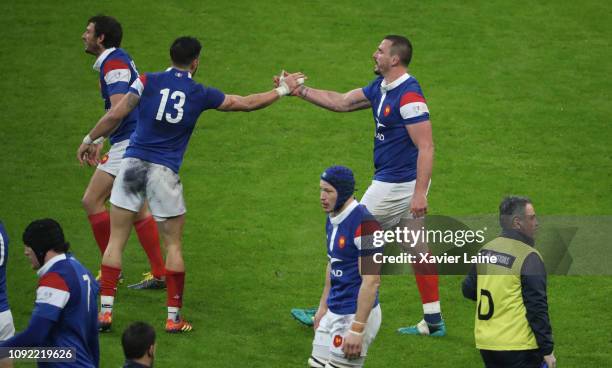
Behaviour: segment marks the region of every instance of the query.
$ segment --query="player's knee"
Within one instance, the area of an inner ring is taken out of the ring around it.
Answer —
[[[82,206],[89,216],[97,213],[105,211],[106,207],[104,206],[105,200],[97,197],[99,196],[92,195],[88,190],[83,196],[81,200]]]
[[[81,202],[82,206],[86,212],[90,215],[94,214],[95,208],[96,207],[95,202],[89,195],[85,194],[82,199]]]
[[[325,368],[328,360],[317,356],[311,355],[308,360],[308,366],[311,368]]]

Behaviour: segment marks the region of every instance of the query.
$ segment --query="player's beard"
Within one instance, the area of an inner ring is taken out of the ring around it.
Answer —
[[[375,63],[374,70],[373,68],[373,73],[378,76],[382,75],[378,66],[379,65]]]
[[[94,45],[95,46],[89,46],[91,45],[87,44],[84,51],[85,53],[93,55],[97,57],[98,56],[102,53],[101,50]]]

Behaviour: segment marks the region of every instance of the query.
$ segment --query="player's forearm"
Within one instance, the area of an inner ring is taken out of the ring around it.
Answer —
[[[375,301],[380,283],[380,275],[362,275],[362,283],[359,291],[357,305],[357,310],[355,316],[355,320],[362,323],[366,323]]]
[[[53,327],[53,321],[36,315],[32,315],[29,325],[25,330],[9,339],[0,343],[0,347],[18,347],[39,346],[43,346],[46,338]],[[4,358],[1,355],[0,358]]]
[[[271,91],[249,95],[243,98],[241,111],[248,112],[257,110],[266,107],[270,105],[282,97],[274,90]]]
[[[111,115],[111,110],[103,116],[92,130],[88,134],[91,139],[95,140],[100,137],[107,137],[111,132],[115,130],[122,120]]]
[[[328,262],[326,269],[326,275],[324,288],[321,296],[319,304],[319,308],[327,309],[327,298],[328,298],[331,287],[331,281],[330,276],[331,270],[331,266]]]
[[[428,144],[418,148],[417,171],[417,175],[415,187],[415,195],[426,195],[431,178],[432,174],[433,165],[434,149],[433,142],[432,144]]]
[[[112,105],[111,109],[101,118],[89,134],[89,136],[93,141],[102,136],[106,137],[117,128],[123,119],[138,105],[140,98],[139,96],[133,93],[127,93],[116,103]]]
[[[348,106],[343,98],[343,94],[336,92],[332,91],[322,90],[311,88],[305,86],[301,88],[299,96],[303,99],[320,107],[336,112],[345,112],[349,111]]]

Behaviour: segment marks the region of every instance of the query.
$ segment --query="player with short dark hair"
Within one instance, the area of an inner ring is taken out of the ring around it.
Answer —
[[[82,36],[86,52],[97,57],[93,67],[99,74],[99,83],[105,110],[109,110],[113,106],[128,92],[130,86],[138,77],[138,72],[132,58],[121,48],[122,34],[121,24],[113,17],[100,15],[89,18],[86,30]],[[96,241],[102,255],[107,245],[110,234],[110,217],[105,205],[110,195],[114,180],[118,172],[120,163],[136,123],[136,113],[125,117],[116,129],[108,134],[111,147],[108,153],[98,163],[98,156],[103,144],[104,136],[97,140],[95,147],[97,148],[86,163],[97,167],[83,196],[82,203],[88,217]],[[165,287],[165,272],[159,242],[158,229],[146,205],[139,212],[133,224],[140,242],[147,255],[152,271],[144,274],[144,278],[141,282],[128,286],[134,289],[159,289]]]
[[[23,234],[23,242],[25,246],[25,253],[39,277],[35,306],[29,325],[24,331],[5,341],[0,343],[0,347],[70,347],[75,349],[76,362],[39,363],[39,366],[50,367],[99,367],[99,350],[97,324],[97,309],[96,296],[98,292],[98,286],[90,272],[76,260],[72,254],[68,253],[70,245],[66,242],[60,224],[51,219],[42,219],[34,221],[28,225]]]
[[[113,17],[103,15],[99,14],[88,19],[87,23],[93,25],[94,35],[97,38],[102,38],[101,42],[105,49],[115,48],[119,48],[121,44],[123,33],[121,24]]]
[[[554,346],[551,326],[548,312],[546,271],[541,255],[535,248],[535,234],[538,227],[538,222],[532,202],[528,197],[509,196],[503,199],[499,207],[499,213],[502,232],[500,236],[486,244],[479,252],[485,257],[496,256],[496,262],[474,265],[461,285],[464,296],[477,302],[474,333],[476,345],[487,368],[540,368],[544,362],[551,368],[556,367],[556,359],[553,353]]]
[[[122,345],[126,361],[123,368],[148,368],[153,366],[155,351],[155,342],[156,336],[154,328],[149,324],[142,322],[135,322],[126,328],[122,335]]]
[[[412,45],[410,41],[406,38],[402,36],[396,35],[389,35],[384,38],[391,42],[391,55],[397,55],[401,64],[405,67],[409,66],[412,56]]]
[[[333,166],[326,169],[320,177],[320,200],[322,208],[328,215],[326,223],[326,246],[328,259],[326,273],[326,280],[314,321],[315,334],[312,353],[308,361],[309,366],[313,368],[350,368],[361,367],[364,363],[368,348],[376,337],[381,321],[381,310],[378,300],[378,290],[380,283],[380,265],[373,262],[374,253],[382,253],[383,248],[374,246],[372,234],[380,229],[380,225],[367,209],[353,197],[355,183],[352,171],[345,166]]]
[[[184,288],[185,268],[181,248],[181,235],[186,211],[181,183],[178,174],[190,136],[201,113],[209,109],[224,111],[252,111],[268,106],[296,88],[304,76],[300,73],[290,75],[284,84],[268,92],[245,96],[227,95],[217,89],[199,84],[192,79],[199,66],[201,45],[194,37],[180,37],[172,45],[172,66],[164,72],[143,74],[133,83],[128,94],[102,118],[85,139],[90,141],[111,132],[129,113],[138,113],[138,124],[127,149],[111,194],[111,236],[102,263],[100,327],[102,331],[110,329],[116,287],[121,268],[122,253],[130,232],[130,225],[144,201],[148,200],[151,211],[158,222],[167,249],[166,266],[167,298],[168,316],[166,323],[166,332],[189,332],[193,327],[180,316]],[[78,154],[80,160],[86,160],[96,149],[90,145],[81,145]]]
[[[293,94],[320,107],[337,112],[348,112],[371,108],[375,127],[374,142],[374,158],[375,174],[371,184],[360,201],[376,217],[385,231],[398,227],[415,227],[415,222],[421,221],[428,209],[427,195],[432,173],[434,149],[429,111],[422,89],[415,77],[409,74],[407,69],[412,57],[412,45],[407,38],[397,35],[388,35],[380,43],[373,55],[375,64],[374,71],[378,77],[367,86],[342,93],[303,86],[297,89]],[[415,325],[398,329],[401,334],[441,336],[446,335],[446,327],[442,318],[439,294],[438,276],[434,265],[412,264],[423,307],[423,319]],[[294,309],[291,313],[303,323],[309,323],[304,310]],[[428,252],[427,245],[420,243],[414,249],[421,253]]]

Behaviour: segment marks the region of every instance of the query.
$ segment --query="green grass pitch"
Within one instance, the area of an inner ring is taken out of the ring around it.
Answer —
[[[82,138],[103,113],[92,56],[84,54],[80,38],[89,16],[99,13],[114,15],[124,24],[123,47],[132,55],[140,72],[161,70],[169,65],[168,46],[179,35],[196,35],[204,45],[197,81],[237,95],[270,90],[272,75],[283,69],[307,73],[310,86],[341,91],[363,86],[373,78],[371,55],[384,35],[394,33],[409,36],[415,48],[410,72],[419,79],[431,109],[436,155],[429,201],[431,213],[455,216],[494,213],[503,194],[531,195],[539,215],[612,215],[612,136],[610,126],[612,111],[612,13],[608,2],[595,0],[538,2],[520,1],[283,1],[205,1],[122,1],[92,2],[21,1],[0,3],[0,138],[1,146],[0,213],[12,239],[8,269],[8,292],[17,330],[25,328],[31,312],[37,278],[22,255],[21,233],[31,219],[50,216],[60,221],[77,257],[95,273],[101,260],[80,201],[93,170],[79,167],[74,155]],[[356,172],[359,199],[371,180],[373,124],[369,110],[339,115],[287,97],[266,110],[249,113],[204,112],[193,135],[181,173],[188,209],[183,245],[187,270],[184,314],[196,327],[192,334],[181,336],[163,334],[165,293],[119,289],[112,333],[101,336],[101,367],[121,366],[120,332],[133,320],[150,321],[159,331],[156,367],[304,367],[311,348],[312,331],[291,320],[289,308],[314,305],[319,298],[325,270],[324,217],[318,205],[318,174],[330,164],[345,164]],[[440,339],[400,337],[393,330],[420,320],[421,306],[412,276],[385,276],[380,289],[384,323],[367,359],[368,367],[481,367],[473,336],[474,304],[461,296],[459,276],[441,276],[441,301],[449,335]],[[549,279],[550,310],[559,367],[612,367],[611,276],[554,276]],[[148,264],[133,235],[124,258],[126,282],[136,282]]]

